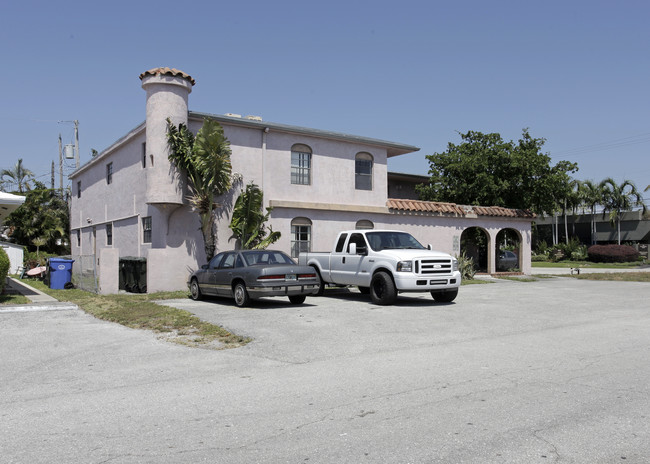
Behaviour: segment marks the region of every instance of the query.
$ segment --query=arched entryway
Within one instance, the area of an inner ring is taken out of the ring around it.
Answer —
[[[520,272],[522,267],[521,264],[521,245],[522,241],[519,231],[510,228],[506,228],[499,231],[496,238],[496,272]]]
[[[460,250],[462,255],[464,253],[467,258],[471,258],[473,261],[475,271],[484,273],[488,272],[488,252],[490,244],[489,234],[483,229],[479,227],[471,227],[464,230],[461,235],[461,245]]]

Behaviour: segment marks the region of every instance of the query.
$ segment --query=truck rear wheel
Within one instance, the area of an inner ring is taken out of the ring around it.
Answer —
[[[370,293],[373,303],[380,305],[393,305],[397,298],[397,293],[394,282],[388,273],[381,271],[375,274],[371,280]]]
[[[318,269],[314,266],[312,266],[316,274],[319,281],[319,290],[315,293],[312,295],[318,296],[322,296],[325,288],[325,284]]]
[[[458,294],[458,288],[453,290],[443,291],[431,291],[431,295],[436,302],[444,303],[448,303],[454,301]]]

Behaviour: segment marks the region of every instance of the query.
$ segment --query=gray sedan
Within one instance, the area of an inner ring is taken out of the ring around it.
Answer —
[[[320,285],[319,278],[312,267],[298,265],[287,255],[281,251],[265,250],[242,250],[222,252],[213,257],[208,264],[191,274],[188,282],[192,299],[198,300],[204,295],[210,295],[234,298],[236,306],[243,307],[249,305],[252,299],[267,296],[287,296],[292,304],[302,304],[307,296],[318,292]]]

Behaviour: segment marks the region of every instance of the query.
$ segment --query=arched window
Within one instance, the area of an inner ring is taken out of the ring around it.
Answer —
[[[372,190],[373,157],[369,153],[361,152],[355,156],[355,188],[359,190]]]
[[[291,255],[293,258],[297,258],[300,252],[307,252],[311,251],[311,243],[312,223],[310,219],[302,217],[292,219],[291,224]]]
[[[355,229],[359,230],[362,229],[374,229],[374,225],[372,221],[368,220],[358,220],[356,224]]]
[[[311,159],[312,151],[309,146],[302,144],[293,144],[291,151],[291,184],[310,185],[311,173]]]

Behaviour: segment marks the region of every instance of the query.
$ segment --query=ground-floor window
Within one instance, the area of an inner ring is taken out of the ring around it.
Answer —
[[[311,251],[311,234],[312,222],[307,218],[294,218],[291,223],[291,235],[292,239],[291,244],[291,255],[293,258],[297,258],[301,252],[306,252]]]
[[[152,219],[149,215],[149,217],[143,217],[142,220],[143,242],[144,243],[151,243],[152,241]]]

